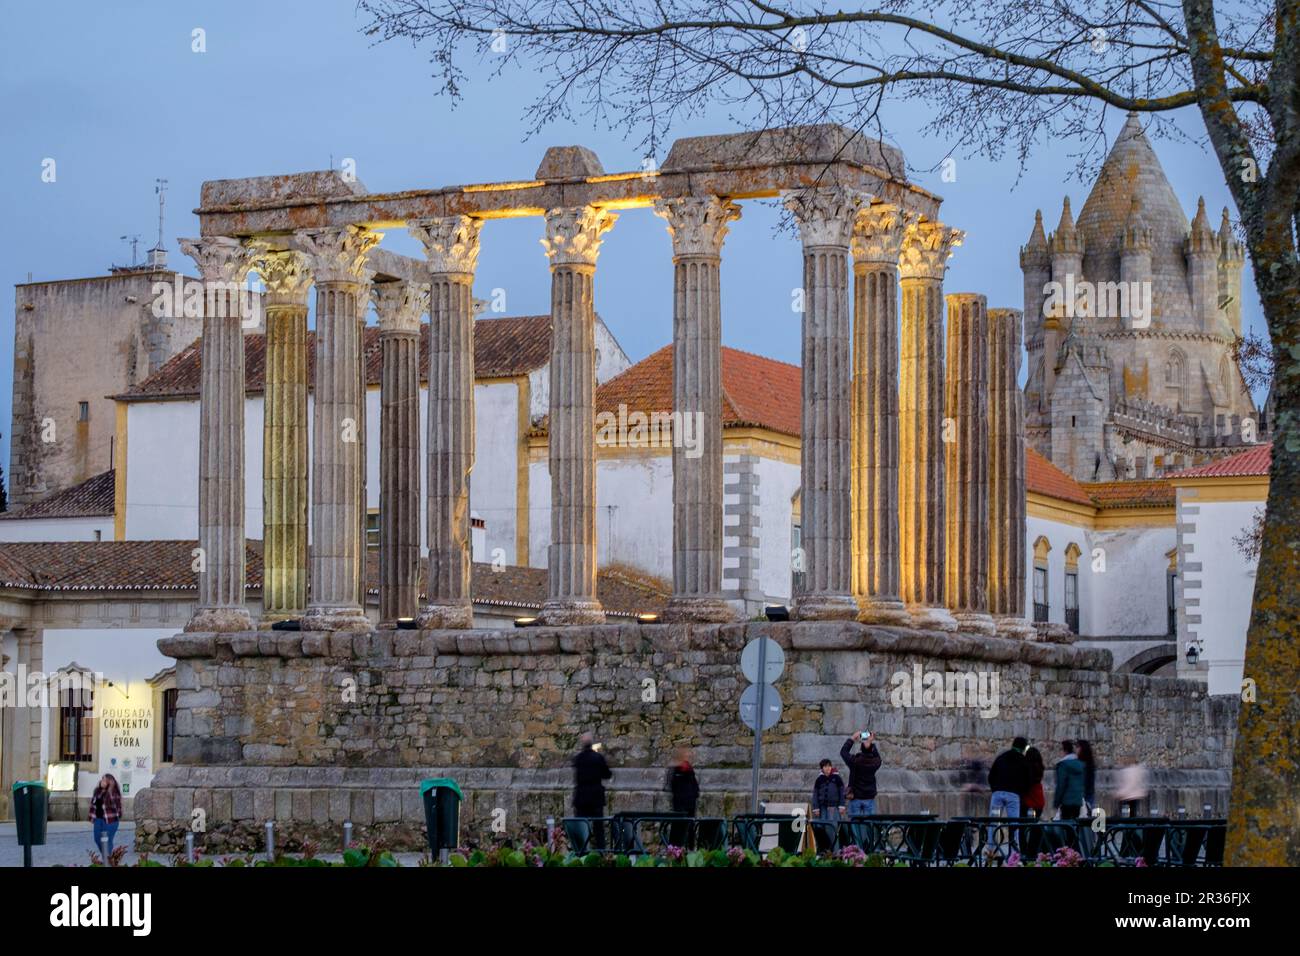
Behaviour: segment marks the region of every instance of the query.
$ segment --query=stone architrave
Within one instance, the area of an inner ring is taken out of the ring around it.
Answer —
[[[861,608],[859,619],[869,623],[906,624],[911,620],[899,592],[899,539],[898,472],[899,455],[897,382],[899,359],[898,302],[898,261],[906,226],[904,214],[898,207],[881,203],[862,208],[857,217],[851,242],[854,274],[853,381],[853,508],[854,592]]]
[[[262,248],[253,264],[265,287],[263,306],[266,330],[263,444],[263,624],[303,616],[308,598],[308,506],[309,478],[307,298],[313,281],[306,257],[299,251]]]
[[[899,427],[900,591],[916,627],[954,631],[957,624],[945,606],[944,589],[945,559],[944,414],[943,314],[942,281],[953,246],[961,244],[962,232],[929,220],[908,226],[900,258],[901,316],[899,393]]]
[[[309,229],[294,234],[293,246],[307,255],[317,288],[314,404],[313,408],[312,539],[310,554],[310,598],[302,626],[305,630],[364,631],[372,628],[364,609],[365,520],[364,439],[366,420],[363,356],[364,293],[371,277],[365,261],[369,250],[378,243],[381,235],[356,226]]]
[[[552,278],[551,316],[553,325],[550,375],[548,456],[551,482],[551,538],[548,557],[548,596],[540,616],[543,623],[559,625],[603,623],[605,616],[596,594],[596,472],[594,422],[595,363],[593,290],[595,266],[603,236],[618,218],[612,213],[596,206],[553,208],[546,213],[546,235],[542,242],[550,263]]]
[[[409,230],[425,247],[430,273],[430,338],[427,431],[427,528],[428,548],[427,599],[419,614],[419,625],[428,628],[467,628],[473,625],[471,590],[472,551],[469,488],[475,445],[474,388],[474,320],[472,286],[478,255],[482,221],[463,215],[408,222]]]
[[[730,223],[741,216],[738,204],[711,196],[660,199],[653,211],[665,220],[673,245],[674,281],[673,364],[675,429],[680,421],[698,437],[698,454],[690,454],[677,433],[673,437],[673,594],[666,611],[667,619],[702,622],[726,622],[736,619],[736,609],[722,597],[724,487],[723,482],[720,274],[721,248]]]
[[[985,296],[971,293],[948,294],[947,357],[945,376],[947,418],[945,439],[946,525],[946,598],[960,630],[988,634],[994,633],[994,622],[988,611],[989,474],[988,393],[988,364],[987,307]]]
[[[804,620],[857,618],[860,609],[853,595],[852,562],[851,466],[850,462],[852,393],[848,252],[857,213],[869,197],[859,192],[838,187],[821,187],[785,193],[783,200],[798,224],[803,250],[803,311],[802,334],[801,548],[804,565],[804,589],[795,596],[795,617]]]
[[[988,328],[990,367],[988,391],[989,444],[989,571],[988,606],[1000,635],[1025,639],[1033,638],[1036,630],[1026,617],[1027,542],[1023,394],[1018,384],[1022,339],[1022,313],[1016,309],[988,309]]]
[[[220,236],[180,240],[181,249],[196,261],[204,287],[204,303],[200,395],[198,545],[194,563],[198,586],[198,604],[185,630],[201,632],[249,630],[253,624],[245,605],[246,575],[244,441],[245,378],[243,320],[248,297],[242,289],[255,251],[235,238]]]
[[[381,626],[394,626],[398,620],[415,618],[418,612],[420,567],[419,355],[421,317],[428,308],[428,288],[408,280],[374,284],[371,291],[378,317],[382,361],[380,410],[379,601]]]

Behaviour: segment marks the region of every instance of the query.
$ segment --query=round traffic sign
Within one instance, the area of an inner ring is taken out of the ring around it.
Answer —
[[[761,682],[771,684],[783,673],[785,662],[785,655],[781,646],[768,637],[760,637],[752,640],[743,648],[741,659],[742,672],[746,679],[755,684]],[[763,676],[758,674],[760,646],[764,641],[766,645]]]
[[[774,686],[768,684],[764,686],[762,723],[759,725],[756,712],[758,708],[758,685],[751,685],[745,688],[740,699],[739,711],[742,722],[751,729],[762,731],[769,729],[778,723],[782,714],[783,706],[780,694]]]

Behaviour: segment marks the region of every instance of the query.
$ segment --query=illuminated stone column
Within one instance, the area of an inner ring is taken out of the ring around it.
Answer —
[[[544,623],[557,625],[601,623],[606,619],[596,593],[596,473],[594,423],[595,364],[593,287],[595,266],[603,234],[611,228],[617,216],[605,210],[588,206],[552,209],[546,213],[546,236],[542,241],[550,262],[552,277],[552,343],[550,375],[548,456],[551,484],[551,539],[548,558],[549,574],[548,597],[540,616]]]
[[[245,606],[246,564],[245,540],[244,445],[245,369],[241,305],[245,301],[240,291],[252,262],[252,250],[230,236],[180,240],[181,249],[195,260],[205,287],[200,394],[198,529],[198,603],[186,631],[234,631],[251,629],[252,621]]]
[[[371,627],[364,610],[364,467],[365,392],[363,387],[362,320],[366,303],[361,297],[370,279],[365,263],[367,252],[379,241],[380,235],[355,226],[306,230],[294,235],[295,246],[307,255],[317,288],[312,453],[312,539],[310,551],[310,597],[303,629],[363,631]]]
[[[834,186],[787,193],[784,202],[798,224],[803,250],[804,309],[802,327],[801,547],[804,553],[804,590],[795,596],[795,615],[802,620],[857,618],[860,609],[853,595],[852,562],[851,468],[850,463],[852,397],[848,251],[856,217],[867,196]]]
[[[952,248],[960,243],[963,233],[934,222],[922,222],[907,227],[900,258],[901,314],[899,392],[899,431],[900,589],[915,626],[953,631],[957,624],[945,607],[944,588],[945,562],[944,409],[943,324],[942,280]]]
[[[1015,309],[990,309],[987,314],[990,364],[988,392],[989,444],[989,568],[988,607],[999,633],[1005,636],[1026,639],[1032,638],[1036,632],[1026,616],[1027,534],[1024,437],[1023,430],[1023,395],[1018,384],[1022,339],[1022,313]]]
[[[945,443],[946,521],[946,599],[960,630],[991,634],[996,630],[987,607],[988,585],[989,500],[988,471],[989,454],[987,305],[985,296],[971,293],[948,294],[947,357],[945,376],[947,417],[952,434]]]
[[[853,385],[853,502],[854,592],[861,608],[860,619],[868,623],[907,624],[911,619],[899,595],[898,414],[897,382],[899,359],[898,305],[898,260],[905,228],[903,214],[896,206],[877,204],[862,209],[857,217],[851,242],[854,272]]]
[[[673,595],[666,612],[668,619],[707,622],[733,621],[737,611],[722,597],[723,535],[723,467],[721,353],[720,252],[730,222],[741,216],[737,204],[714,197],[692,197],[658,200],[654,212],[666,220],[673,245],[674,279],[674,410],[699,443],[693,451],[673,436]]]
[[[413,282],[397,281],[375,284],[371,290],[379,320],[379,335],[382,353],[380,431],[380,479],[379,604],[381,625],[392,626],[400,619],[417,617],[420,567],[419,355],[420,323],[428,302],[427,290]]]
[[[308,456],[307,297],[313,280],[305,257],[301,252],[262,249],[253,263],[265,286],[263,305],[266,332],[263,438],[263,624],[303,615],[308,600]]]
[[[408,223],[411,233],[423,243],[430,267],[430,338],[427,431],[427,529],[428,547],[427,602],[418,615],[422,628],[469,628],[473,622],[471,591],[472,552],[469,486],[475,451],[474,385],[474,324],[472,290],[482,221],[465,216],[453,216]]]

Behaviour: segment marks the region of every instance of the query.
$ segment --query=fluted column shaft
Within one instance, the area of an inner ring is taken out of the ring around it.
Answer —
[[[378,241],[378,236],[355,227],[310,230],[294,237],[307,254],[317,281],[314,402],[313,406],[312,537],[310,556],[311,593],[303,628],[311,630],[366,630],[371,627],[364,611],[365,521],[364,435],[366,411],[363,371],[363,295],[370,277],[364,266],[366,252]]]
[[[196,261],[205,286],[200,391],[200,408],[197,581],[198,603],[186,631],[230,631],[250,629],[252,621],[245,607],[246,563],[245,541],[244,446],[245,369],[240,288],[251,264],[250,250],[233,238],[216,237],[181,241],[182,249]]]
[[[266,326],[265,381],[263,415],[263,623],[302,616],[308,602],[308,518],[309,464],[308,457],[307,296],[312,282],[305,256],[295,251],[267,251],[258,256],[254,264],[266,287],[263,305]]]
[[[948,314],[946,380],[946,407],[951,433],[946,443],[946,593],[948,605],[961,629],[992,634],[993,622],[987,611],[989,519],[988,474],[988,350],[986,298],[980,294],[961,293],[947,296]]]
[[[907,228],[900,263],[902,297],[899,386],[899,428],[900,592],[917,626],[952,630],[957,625],[944,606],[945,545],[944,428],[945,395],[944,390],[942,280],[951,249],[961,235],[936,223],[919,223]]]
[[[614,215],[594,207],[552,209],[547,213],[544,246],[551,261],[552,285],[551,310],[553,331],[550,370],[548,450],[551,484],[551,539],[548,558],[548,597],[540,617],[547,624],[583,624],[604,622],[604,613],[597,598],[596,475],[594,420],[595,367],[593,281],[601,235],[613,225]]]
[[[666,220],[674,251],[673,364],[675,426],[694,432],[697,446],[689,450],[678,434],[673,437],[673,596],[666,611],[669,619],[719,622],[733,620],[736,612],[722,597],[724,491],[723,474],[720,273],[721,246],[730,222],[740,216],[739,206],[712,196],[659,200],[654,211]]]
[[[861,607],[860,619],[876,623],[906,624],[909,618],[899,594],[899,449],[897,380],[899,363],[898,300],[898,258],[904,229],[902,215],[897,208],[881,204],[864,209],[857,218],[852,243],[854,263],[853,495],[854,591]]]
[[[836,187],[798,191],[787,195],[786,203],[799,226],[804,258],[803,282],[804,306],[802,333],[801,543],[805,572],[803,593],[795,596],[795,613],[801,619],[856,618],[859,609],[852,595],[851,387],[848,243],[864,195]]]
[[[426,450],[427,460],[427,525],[428,549],[427,600],[419,615],[423,627],[472,627],[473,620],[471,597],[472,547],[469,496],[475,446],[474,385],[474,328],[472,286],[482,222],[462,215],[410,223],[411,232],[424,243],[430,266],[430,348]]]
[[[1000,632],[1008,636],[1027,637],[1035,633],[1026,616],[1027,532],[1023,414],[1023,395],[1018,384],[1022,336],[1022,314],[1016,309],[989,309],[988,328],[990,367],[988,392],[989,446],[989,609]]]
[[[391,625],[401,619],[414,619],[418,613],[420,566],[419,355],[420,319],[428,303],[426,290],[408,282],[388,282],[374,287],[373,294],[379,319],[379,335],[381,351],[379,604],[381,624]]]

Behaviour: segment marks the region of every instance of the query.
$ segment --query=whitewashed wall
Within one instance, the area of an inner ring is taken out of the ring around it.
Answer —
[[[1167,555],[1176,546],[1176,532],[1173,526],[1131,527],[1112,531],[1100,530],[1090,533],[1091,548],[1081,558],[1081,589],[1086,576],[1087,591],[1081,602],[1087,609],[1088,627],[1080,630],[1085,634],[1133,636],[1164,636],[1168,630],[1167,577],[1169,559]],[[1092,563],[1104,556],[1104,572],[1091,572]],[[1092,553],[1098,548],[1102,549],[1102,556]],[[1084,563],[1090,567],[1084,575]]]
[[[0,542],[33,542],[114,540],[114,520],[112,516],[99,517],[11,519],[0,521]]]
[[[776,603],[789,603],[792,599],[792,561],[793,497],[799,488],[801,475],[798,464],[760,457],[756,470],[759,478],[757,491],[758,497],[759,585],[766,598]]]
[[[508,565],[527,563],[527,555],[516,556],[517,461],[519,452],[518,386],[514,381],[475,385],[475,435],[476,459],[471,476],[470,495],[472,511],[486,522],[485,548],[488,561],[495,550],[500,549]],[[427,534],[422,527],[422,542]],[[424,434],[422,430],[422,449],[424,445]]]

